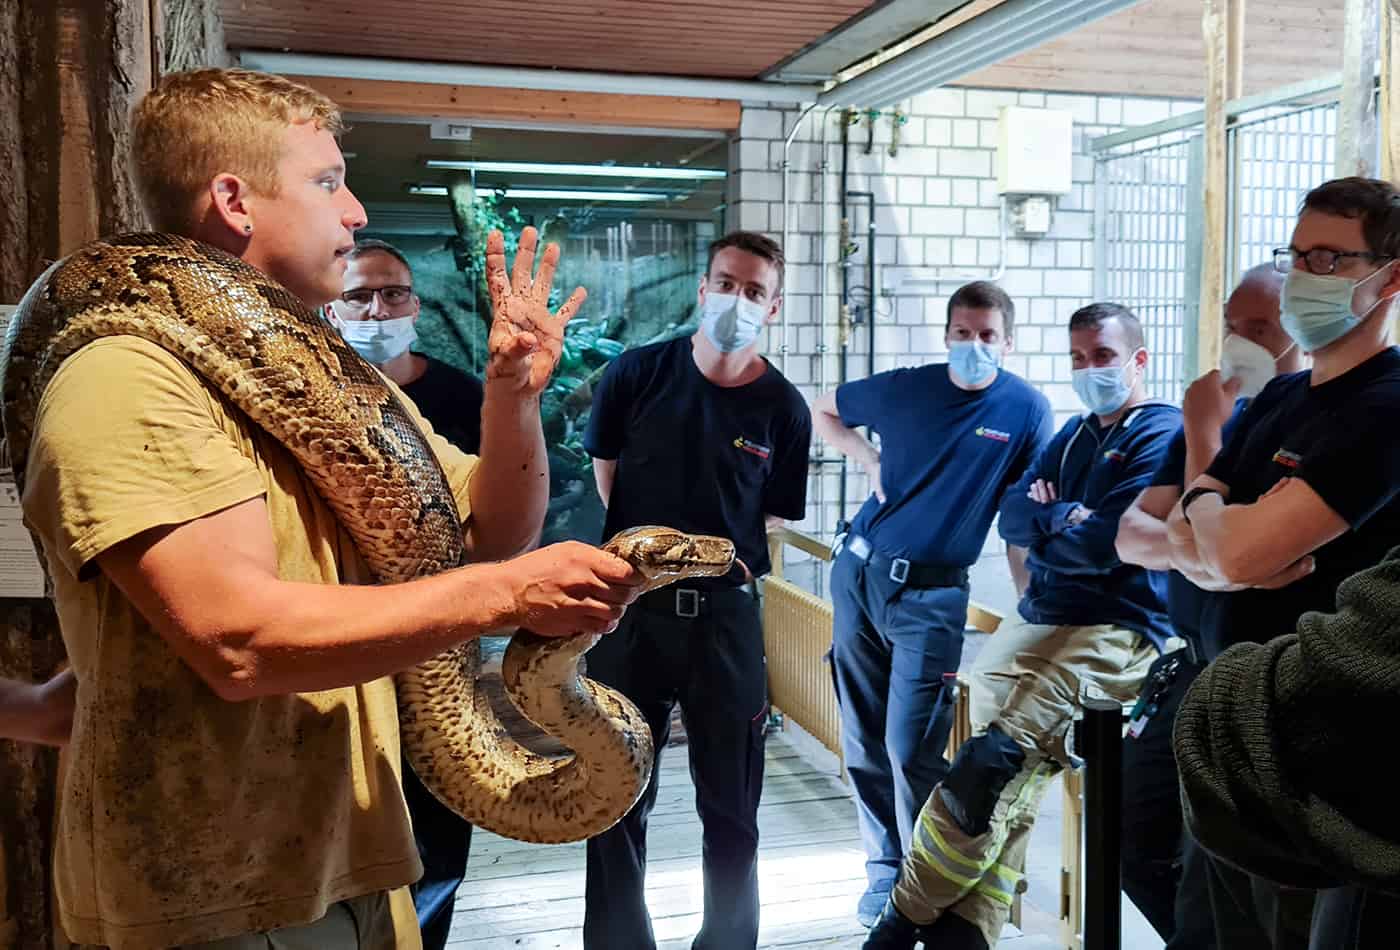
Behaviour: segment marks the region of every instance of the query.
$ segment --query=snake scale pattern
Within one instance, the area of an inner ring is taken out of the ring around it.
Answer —
[[[22,485],[39,397],[63,360],[94,339],[115,335],[139,336],[172,352],[289,450],[337,516],[380,583],[399,583],[463,565],[466,546],[457,507],[445,475],[418,428],[375,370],[310,308],[262,272],[218,249],[173,235],[140,232],[93,242],[50,267],[28,291],[11,320],[0,375],[3,422],[14,472]],[[561,759],[534,754],[509,737],[480,686],[481,654],[475,639],[396,676],[402,743],[409,760],[431,792],[469,821],[501,835],[539,843],[576,841],[601,833],[627,813],[648,784],[653,760],[652,737],[641,713],[621,695],[579,675],[579,659],[597,640],[597,635],[552,639],[518,630],[507,648],[501,671],[507,694],[525,716],[574,751]],[[621,533],[604,546],[643,572],[648,590],[688,577],[721,575],[729,570],[735,553],[730,541],[644,526]]]

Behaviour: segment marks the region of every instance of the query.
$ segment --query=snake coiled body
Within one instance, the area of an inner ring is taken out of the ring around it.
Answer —
[[[265,274],[220,250],[170,234],[130,234],[91,243],[50,267],[28,291],[10,322],[0,380],[4,428],[15,477],[23,481],[39,397],[62,361],[94,339],[117,335],[139,336],[172,352],[289,450],[338,518],[380,583],[402,582],[457,567],[466,559],[461,519],[448,481],[419,429],[380,376],[316,313]],[[652,763],[652,737],[640,712],[620,694],[578,675],[578,660],[597,636],[546,639],[521,630],[512,639],[502,667],[507,693],[523,714],[574,750],[570,757],[552,758],[531,753],[507,734],[479,686],[480,650],[474,640],[396,676],[402,740],[407,758],[433,793],[469,821],[503,835],[533,842],[569,842],[601,833],[628,812],[648,783]],[[656,526],[624,531],[604,547],[634,564],[652,589],[688,576],[725,574],[733,560],[733,544]]]

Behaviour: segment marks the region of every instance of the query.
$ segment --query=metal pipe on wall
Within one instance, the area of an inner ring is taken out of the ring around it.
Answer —
[[[847,381],[851,320],[850,256],[847,252],[851,231],[849,198],[866,198],[868,211],[867,232],[867,273],[868,277],[866,317],[869,340],[867,359],[867,375],[874,375],[875,252],[876,242],[875,204],[873,191],[853,191],[848,189],[850,139],[849,132],[852,110],[847,110],[842,119],[842,152],[840,189],[841,211],[840,245],[838,252],[841,270],[841,302],[839,310],[839,322],[838,385]],[[838,500],[839,518],[835,529],[839,535],[850,526],[846,519],[850,461],[843,461],[839,477]]]
[[[831,114],[835,106],[825,108],[820,120],[821,126],[818,138],[819,158],[817,172],[816,200],[819,204],[819,221],[816,239],[817,247],[818,273],[817,294],[814,302],[817,330],[816,334],[818,393],[824,393],[828,387],[827,379],[826,310],[825,303],[827,292],[828,267],[826,238],[828,205],[826,183],[829,164],[827,153],[827,137]],[[820,459],[814,459],[817,474],[816,489],[817,518],[815,528],[817,537],[825,539],[827,535],[826,506],[826,484],[825,469]],[[821,565],[817,562],[813,588],[820,597],[824,591]]]
[[[865,198],[867,202],[867,252],[866,256],[868,301],[866,309],[866,316],[868,331],[867,364],[867,377],[875,375],[875,350],[874,327],[875,301],[875,244],[876,234],[875,211],[875,194],[871,191],[849,191],[846,196],[852,198]]]
[[[792,231],[789,212],[789,190],[790,150],[794,139],[804,120],[817,106],[813,103],[805,108],[797,118],[785,138],[781,174],[782,246],[784,255],[790,254],[791,233]],[[780,341],[779,358],[780,370],[786,375],[789,346],[789,322],[784,308],[780,315]]]
[[[839,230],[837,261],[841,271],[837,334],[838,339],[837,370],[837,385],[845,384],[847,377],[847,356],[849,344],[849,270],[846,258],[850,232],[847,185],[848,179],[850,110],[845,110],[841,117],[841,162],[838,193],[840,204]],[[849,462],[843,454],[838,486],[838,519],[835,527],[838,535],[845,530],[846,522]]]

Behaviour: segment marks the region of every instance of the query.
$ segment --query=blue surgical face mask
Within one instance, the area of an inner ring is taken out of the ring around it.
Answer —
[[[338,321],[338,328],[348,344],[370,363],[384,364],[405,352],[416,338],[413,316],[384,320]]]
[[[1091,367],[1072,371],[1072,383],[1075,393],[1090,412],[1096,415],[1110,415],[1122,408],[1131,395],[1133,387],[1126,379],[1126,370],[1134,364],[1135,351],[1123,365],[1110,367]]]
[[[722,353],[730,353],[745,349],[756,341],[765,321],[767,310],[763,305],[737,295],[707,292],[702,306],[700,327],[712,344]]]
[[[1390,298],[1383,298],[1361,315],[1353,314],[1352,303],[1355,291],[1387,269],[1383,266],[1365,278],[1353,279],[1331,275],[1319,275],[1298,269],[1291,270],[1285,280],[1281,302],[1281,325],[1288,334],[1304,351],[1315,352],[1338,340],[1357,327],[1376,307]]]
[[[967,340],[954,342],[949,345],[948,360],[950,368],[962,383],[971,387],[977,387],[994,376],[1000,365],[1003,351],[1001,347],[984,343],[980,341]]]

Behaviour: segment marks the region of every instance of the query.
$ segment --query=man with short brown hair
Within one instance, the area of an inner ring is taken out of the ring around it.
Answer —
[[[1002,289],[989,282],[975,282],[959,288],[948,300],[945,333],[948,362],[892,371],[848,383],[818,398],[814,406],[817,432],[835,448],[859,462],[871,476],[872,491],[847,534],[832,569],[832,595],[835,612],[831,660],[841,716],[844,760],[854,789],[867,863],[868,888],[856,907],[862,925],[872,926],[885,904],[911,840],[914,816],[948,767],[944,754],[953,719],[945,677],[959,670],[969,595],[967,569],[980,555],[1001,495],[1021,474],[1050,436],[1052,417],[1045,397],[1000,365],[1013,344],[1015,306]],[[880,435],[880,449],[854,430],[863,424]],[[1018,550],[1007,549],[1013,572],[1021,567]]]
[[[659,792],[660,762],[675,705],[681,705],[703,834],[704,916],[693,950],[754,950],[759,926],[757,811],[763,782],[767,689],[761,616],[748,583],[769,570],[765,526],[804,517],[810,429],[808,408],[794,386],[758,352],[760,331],[777,316],[782,300],[783,250],[764,234],[732,232],[710,244],[709,266],[698,287],[699,328],[694,334],[627,351],[613,361],[597,388],[585,440],[607,515],[604,534],[656,522],[733,539],[739,559],[730,575],[643,594],[616,633],[597,645],[588,657],[590,676],[628,696],[646,716],[654,737],[657,766],[638,804],[613,828],[589,841],[583,939],[586,950],[654,950],[656,944],[644,892],[647,822]]]
[[[557,360],[564,325],[583,299],[579,290],[554,317],[544,305],[558,249],[547,249],[537,286],[529,286],[536,234],[522,233],[516,286],[507,283],[502,238],[492,234],[486,263],[497,301],[479,460],[464,454],[433,433],[406,399],[401,402],[445,472],[476,565],[381,587],[332,510],[290,453],[172,351],[136,335],[102,336],[66,357],[53,373],[37,409],[22,486],[25,520],[42,541],[63,636],[79,686],[56,837],[54,872],[61,924],[70,940],[120,949],[159,946],[382,948],[419,946],[416,921],[396,918],[390,898],[421,874],[402,794],[394,674],[474,637],[522,624],[548,636],[612,630],[637,588],[630,566],[588,545],[559,545],[516,557],[536,543],[547,499],[547,473],[538,398]],[[238,256],[313,309],[336,297],[364,210],[346,186],[335,104],[304,86],[245,70],[208,69],[167,75],[136,109],[134,147],[143,195],[160,225]]]

